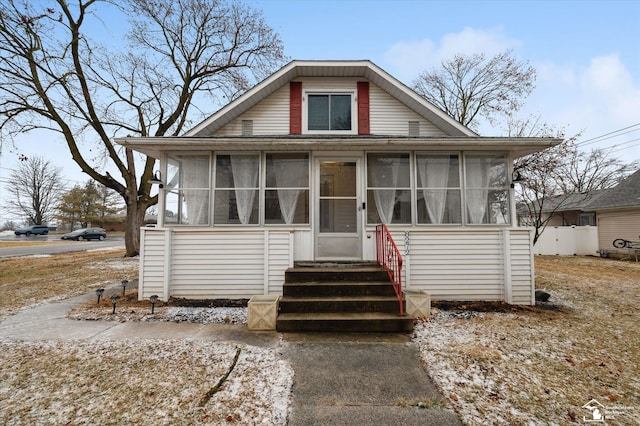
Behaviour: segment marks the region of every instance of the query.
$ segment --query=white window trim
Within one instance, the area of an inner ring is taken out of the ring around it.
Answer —
[[[169,151],[164,153],[160,168],[165,185],[167,185],[169,161],[178,159],[175,157],[188,156],[207,156],[209,160],[209,173],[208,188],[185,188],[181,186],[177,187],[177,191],[181,192],[187,189],[202,191],[207,190],[209,198],[209,213],[207,217],[208,224],[192,224],[177,222],[166,222],[166,198],[171,191],[166,188],[159,190],[159,197],[158,207],[162,212],[162,222],[160,226],[165,227],[189,227],[200,228],[211,227],[213,223],[213,211],[211,210],[213,193],[213,166],[212,161],[213,155],[212,151]]]
[[[473,151],[461,151],[462,166],[461,170],[463,179],[462,186],[462,201],[463,225],[465,227],[511,227],[514,220],[514,214],[512,210],[514,207],[512,201],[515,197],[514,193],[510,190],[509,179],[510,164],[512,164],[512,159],[508,152],[499,151],[495,152]],[[471,189],[504,190],[508,196],[507,205],[510,211],[508,217],[509,221],[503,224],[499,223],[486,223],[474,224],[469,222],[467,207],[467,191]],[[490,186],[479,188],[469,188],[467,180],[467,175],[466,171],[467,165],[467,156],[478,156],[497,157],[504,156],[506,165],[507,181],[505,187]]]
[[[357,96],[355,90],[324,90],[320,89],[306,90],[303,89],[302,98],[302,134],[325,135],[358,135],[358,130],[357,126],[358,122]],[[308,95],[351,95],[351,130],[308,130]]]

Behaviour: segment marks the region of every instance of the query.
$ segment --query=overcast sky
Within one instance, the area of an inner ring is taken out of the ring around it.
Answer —
[[[511,49],[520,60],[527,61],[537,70],[536,88],[527,101],[521,115],[536,114],[549,124],[565,129],[567,137],[582,132],[583,148],[612,147],[613,154],[627,160],[640,158],[640,1],[565,1],[559,0],[537,1],[340,1],[262,0],[250,2],[263,11],[266,22],[281,35],[287,56],[292,59],[369,59],[408,85],[423,70],[438,66],[442,60],[458,53],[485,53],[489,55]],[[17,165],[18,154],[44,156],[63,168],[66,184],[83,183],[88,179],[72,161],[65,144],[42,132],[17,139],[19,152],[5,146],[0,157],[0,199],[4,199],[6,178]],[[501,136],[500,129],[481,129],[484,136]],[[612,137],[590,143],[592,139],[613,132]],[[219,105],[212,105],[211,113],[218,109]]]

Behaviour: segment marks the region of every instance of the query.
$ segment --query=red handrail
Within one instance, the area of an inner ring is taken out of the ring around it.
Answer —
[[[381,224],[376,226],[376,261],[379,266],[383,266],[387,271],[399,302],[399,306],[400,316],[404,316],[401,275],[402,267],[402,257],[386,225]]]

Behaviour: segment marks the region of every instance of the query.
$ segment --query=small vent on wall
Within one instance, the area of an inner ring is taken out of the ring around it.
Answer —
[[[420,136],[420,123],[417,121],[409,121],[408,124],[408,135],[411,136]]]
[[[242,136],[252,136],[253,134],[253,120],[242,120],[242,128],[241,133],[242,131]]]

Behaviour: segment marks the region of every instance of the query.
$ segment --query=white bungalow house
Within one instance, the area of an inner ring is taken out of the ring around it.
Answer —
[[[295,61],[291,62],[180,137],[121,138],[116,142],[159,160],[163,186],[160,190],[158,225],[141,229],[139,297],[226,298],[248,298],[254,295],[282,294],[285,270],[298,261],[321,260],[375,260],[375,225],[386,223],[404,259],[403,287],[426,290],[434,300],[485,300],[534,305],[534,273],[531,229],[517,226],[512,175],[513,159],[560,143],[557,139],[533,138],[481,137],[450,117],[370,61]]]

